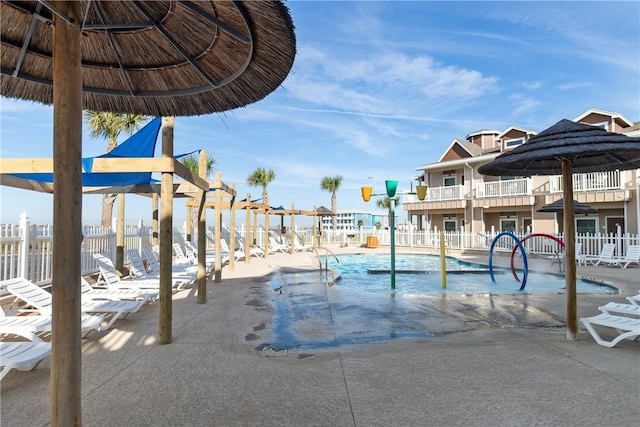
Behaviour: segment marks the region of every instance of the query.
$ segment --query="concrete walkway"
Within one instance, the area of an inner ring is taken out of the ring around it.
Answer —
[[[564,321],[564,295],[533,296],[451,297],[345,301],[341,294],[323,285],[286,286],[278,293],[266,282],[273,267],[308,270],[316,269],[317,261],[312,254],[281,254],[237,264],[233,273],[225,266],[222,284],[208,283],[208,304],[198,305],[192,288],[175,294],[173,308],[173,344],[157,346],[157,306],[151,305],[115,324],[115,329],[102,333],[93,333],[83,340],[83,425],[90,426],[568,426],[636,426],[640,417],[640,342],[624,341],[614,348],[601,348],[581,326],[579,342],[567,342]],[[12,371],[1,383],[1,426],[48,426],[50,365],[47,359],[31,372]],[[596,314],[598,306],[612,300],[621,301],[640,290],[640,268],[580,267],[577,274],[606,279],[620,288],[620,295],[578,295],[580,317]],[[293,336],[320,337],[321,343],[335,339],[341,346],[279,348],[271,346],[274,331],[282,330],[276,308],[290,312],[288,328]],[[538,269],[558,268],[540,259],[533,262]],[[337,253],[373,250],[356,248],[334,249]],[[470,260],[482,263],[485,256],[464,256]],[[507,266],[508,258],[495,260]]]

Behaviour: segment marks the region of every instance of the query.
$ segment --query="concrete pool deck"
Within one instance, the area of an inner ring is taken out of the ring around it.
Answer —
[[[91,334],[83,340],[83,424],[89,426],[384,426],[523,426],[527,425],[636,426],[640,415],[640,342],[623,341],[614,348],[599,347],[581,325],[578,342],[567,342],[564,324],[565,295],[518,295],[408,299],[376,304],[366,299],[364,305],[371,317],[349,315],[349,304],[327,288],[285,288],[282,294],[273,291],[266,281],[274,266],[292,269],[314,270],[318,263],[312,254],[276,254],[236,265],[233,273],[225,266],[222,283],[208,282],[208,304],[196,304],[194,288],[175,294],[173,306],[173,344],[161,346],[156,344],[158,306],[151,305],[115,324],[111,331]],[[47,359],[31,372],[12,371],[1,381],[1,426],[48,426],[50,363]],[[364,343],[321,348],[305,347],[285,351],[270,346],[274,324],[274,303],[296,297],[295,307],[311,307],[326,312],[322,321],[302,315],[291,328],[301,336],[373,336]],[[640,267],[578,267],[578,275],[602,279],[621,289],[618,295],[578,295],[578,317],[596,315],[598,306],[610,301],[623,301],[640,290]],[[430,335],[404,339],[398,328],[411,331],[424,326]],[[330,248],[337,254],[348,252],[384,252],[389,249],[350,248]],[[558,270],[546,260],[531,260],[537,270]],[[473,262],[486,263],[486,254],[460,256]],[[410,305],[410,318],[400,316],[405,303]],[[508,257],[495,257],[496,264],[508,266]],[[324,303],[315,299],[326,291]]]

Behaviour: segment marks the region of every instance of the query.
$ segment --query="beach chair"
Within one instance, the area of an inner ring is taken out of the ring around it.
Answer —
[[[8,292],[12,294],[18,299],[33,307],[42,315],[51,315],[53,307],[52,295],[40,287],[26,279],[22,278],[17,278],[4,281],[2,285]],[[81,302],[81,311],[84,313],[93,313],[104,314],[105,318],[109,317],[109,320],[94,329],[101,331],[109,329],[114,322],[119,319],[124,319],[128,314],[137,312],[143,304],[143,301],[86,300]]]
[[[598,344],[609,348],[613,347],[621,341],[625,339],[634,340],[640,335],[640,318],[635,318],[612,315],[607,313],[602,313],[592,317],[580,319],[586,328]],[[610,341],[603,339],[597,331],[594,326],[604,327],[613,329],[617,331],[618,335]]]
[[[172,276],[178,278],[191,278],[197,274],[197,266],[189,264],[172,264]],[[151,247],[147,247],[143,249],[143,255],[147,262],[149,267],[149,272],[153,275],[160,275],[160,266],[155,254]]]
[[[136,249],[126,249],[125,252],[130,263],[130,271],[136,280],[159,280],[159,269],[157,273],[153,272],[148,272],[145,266],[142,258]],[[172,286],[180,290],[189,285],[192,284],[197,275],[193,274],[188,276],[184,275],[178,277],[172,276]],[[153,291],[157,294],[157,291]]]
[[[263,258],[265,254],[265,252],[262,248],[258,247],[250,247],[249,250],[249,255],[252,256],[259,258]],[[244,239],[238,237],[237,241],[239,246],[239,250],[244,254],[246,254],[246,248]]]
[[[274,237],[270,236],[269,239],[269,247],[270,253],[280,252],[282,253],[286,253],[288,248],[288,246],[283,243],[279,243]]]
[[[142,300],[145,304],[157,299],[159,294],[159,291],[151,289],[115,289],[111,290],[107,289],[97,289],[92,287],[84,277],[81,277],[81,291],[83,300],[100,300],[104,299],[109,300]]]
[[[583,244],[581,243],[576,243],[575,248],[575,257],[576,261],[579,265],[583,265],[586,266],[587,258],[582,252],[582,248]]]
[[[295,237],[293,238],[294,244],[294,251],[297,252],[307,252],[312,250],[312,247],[310,246],[305,246],[302,244],[300,242],[297,237]]]
[[[636,305],[640,305],[640,292],[639,294],[632,296],[630,296],[626,298],[631,304]]]
[[[620,261],[614,257],[615,245],[611,243],[607,243],[603,245],[603,246],[599,256],[597,257],[591,257],[587,256],[585,259],[585,266],[587,262],[588,262],[595,266],[597,266],[602,263],[606,263],[609,265],[614,265],[619,264]]]
[[[98,280],[99,283],[104,282],[109,290],[126,289],[132,289],[137,290],[146,289],[159,290],[159,281],[156,279],[130,279],[126,280],[119,277],[115,268],[111,260],[103,254],[98,253],[94,253],[93,256],[97,263],[100,273]]]
[[[50,355],[51,349],[51,343],[39,341],[37,342],[0,342],[0,366],[2,369],[0,372],[0,381],[13,369],[25,371],[34,369],[43,359]]]
[[[225,239],[222,238],[220,239],[221,253],[228,262],[230,255],[231,257],[231,250]],[[238,249],[233,251],[233,256],[235,261],[238,261],[243,260],[245,255],[244,253],[245,252]],[[223,264],[225,263],[223,260]]]
[[[0,334],[17,335],[25,338],[31,341],[39,341],[40,339],[35,333],[47,333],[52,331],[52,319],[50,315],[39,315],[17,316],[0,314]],[[92,330],[99,328],[104,319],[104,315],[93,315],[83,314],[81,318],[81,325],[82,337]]]
[[[194,259],[188,257],[184,251],[179,243],[173,243],[172,246],[175,256],[174,264],[193,264],[194,260]]]
[[[635,317],[640,317],[640,305],[611,302],[610,302],[605,305],[598,308],[604,313],[615,315],[625,315]]]
[[[627,268],[630,264],[634,263],[640,265],[640,245],[629,245],[626,252],[625,257],[620,260],[619,264],[623,269]]]

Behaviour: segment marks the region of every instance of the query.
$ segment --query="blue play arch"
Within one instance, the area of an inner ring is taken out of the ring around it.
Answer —
[[[507,236],[511,237],[519,248],[521,252],[523,258],[524,270],[523,279],[519,290],[521,291],[524,290],[527,282],[528,272],[528,263],[525,250],[520,240],[513,233],[507,232],[500,232],[493,240],[490,246],[489,259],[489,271],[492,281],[495,282],[495,277],[494,275],[492,262],[493,250],[498,240],[503,236]]]

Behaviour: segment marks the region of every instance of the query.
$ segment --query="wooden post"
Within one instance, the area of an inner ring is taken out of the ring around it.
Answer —
[[[53,13],[53,139],[54,174],[55,188],[53,200],[53,221],[56,237],[54,241],[55,253],[52,269],[52,298],[53,302],[50,400],[51,426],[56,427],[78,426],[82,425],[81,400],[81,375],[82,369],[81,340],[81,294],[80,290],[82,229],[82,179],[81,175],[82,139],[82,96],[81,41],[82,3],[71,1],[57,1],[53,4],[63,14],[74,20],[75,24],[69,24]]]
[[[575,219],[573,201],[572,163],[568,160],[562,159],[562,166],[563,194],[564,214],[563,220],[564,228],[565,256],[565,288],[566,296],[567,340],[574,341],[578,340],[576,285],[575,235]]]
[[[220,240],[222,235],[221,233],[222,221],[222,195],[220,190],[215,191],[215,217],[214,221],[215,231],[215,257],[214,278],[214,282],[217,283],[221,282],[222,265],[221,248]],[[216,172],[216,181],[221,181],[221,172]]]
[[[159,322],[158,343],[164,345],[172,342],[172,266],[173,192],[173,174],[169,172],[163,172],[161,178],[161,196],[160,229],[159,237],[160,241],[159,256],[160,260],[159,299]],[[162,117],[162,158],[173,158],[173,151],[174,117]]]
[[[158,215],[158,211],[159,199],[158,194],[154,193],[152,196],[152,246],[156,246],[159,244],[158,233],[159,224],[158,223],[159,216]]]
[[[250,235],[250,221],[251,217],[250,212],[251,214],[250,203],[250,193],[246,193],[246,203],[247,201],[245,216],[246,216],[245,220],[246,224],[245,229],[245,263],[250,263],[250,250],[251,242],[249,237]]]
[[[124,254],[125,232],[125,194],[120,192],[117,196],[118,211],[117,212],[116,235],[116,254],[115,265],[117,273],[120,277],[124,277]]]
[[[234,271],[235,265],[235,259],[234,255],[236,248],[235,249],[236,244],[235,227],[235,216],[236,212],[235,207],[235,198],[230,199],[230,220],[229,224],[230,230],[230,240],[229,244],[231,253],[230,252],[229,269],[230,271]],[[230,187],[235,191],[235,183],[232,183]]]
[[[252,242],[253,240],[253,245],[257,245],[257,223],[258,223],[257,219],[257,215],[258,215],[257,211],[258,210],[254,211],[253,234],[253,237]]]
[[[208,191],[202,190],[198,208],[198,256],[197,303],[202,304],[206,303],[207,298],[206,291],[206,233],[206,209],[205,204]],[[204,179],[207,179],[207,154],[206,150],[201,150],[199,156],[199,176]]]
[[[313,221],[313,227],[312,232],[313,230],[312,237],[312,247],[317,247],[317,223],[317,215],[314,214]],[[313,209],[315,213],[316,211],[316,207],[314,204]]]
[[[185,240],[190,242],[193,241],[192,236],[193,231],[192,222],[193,211],[191,206],[187,206],[186,212],[185,231]]]
[[[263,198],[263,202],[266,207],[265,214],[265,232],[264,241],[265,249],[265,253],[264,257],[267,258],[269,254],[269,206],[268,197],[264,197],[266,198]]]
[[[294,202],[292,202],[291,209],[292,209],[290,225],[290,247],[290,253],[294,255],[295,249],[295,243],[294,239],[296,239],[295,228],[295,214],[292,212],[295,210],[295,206]]]

